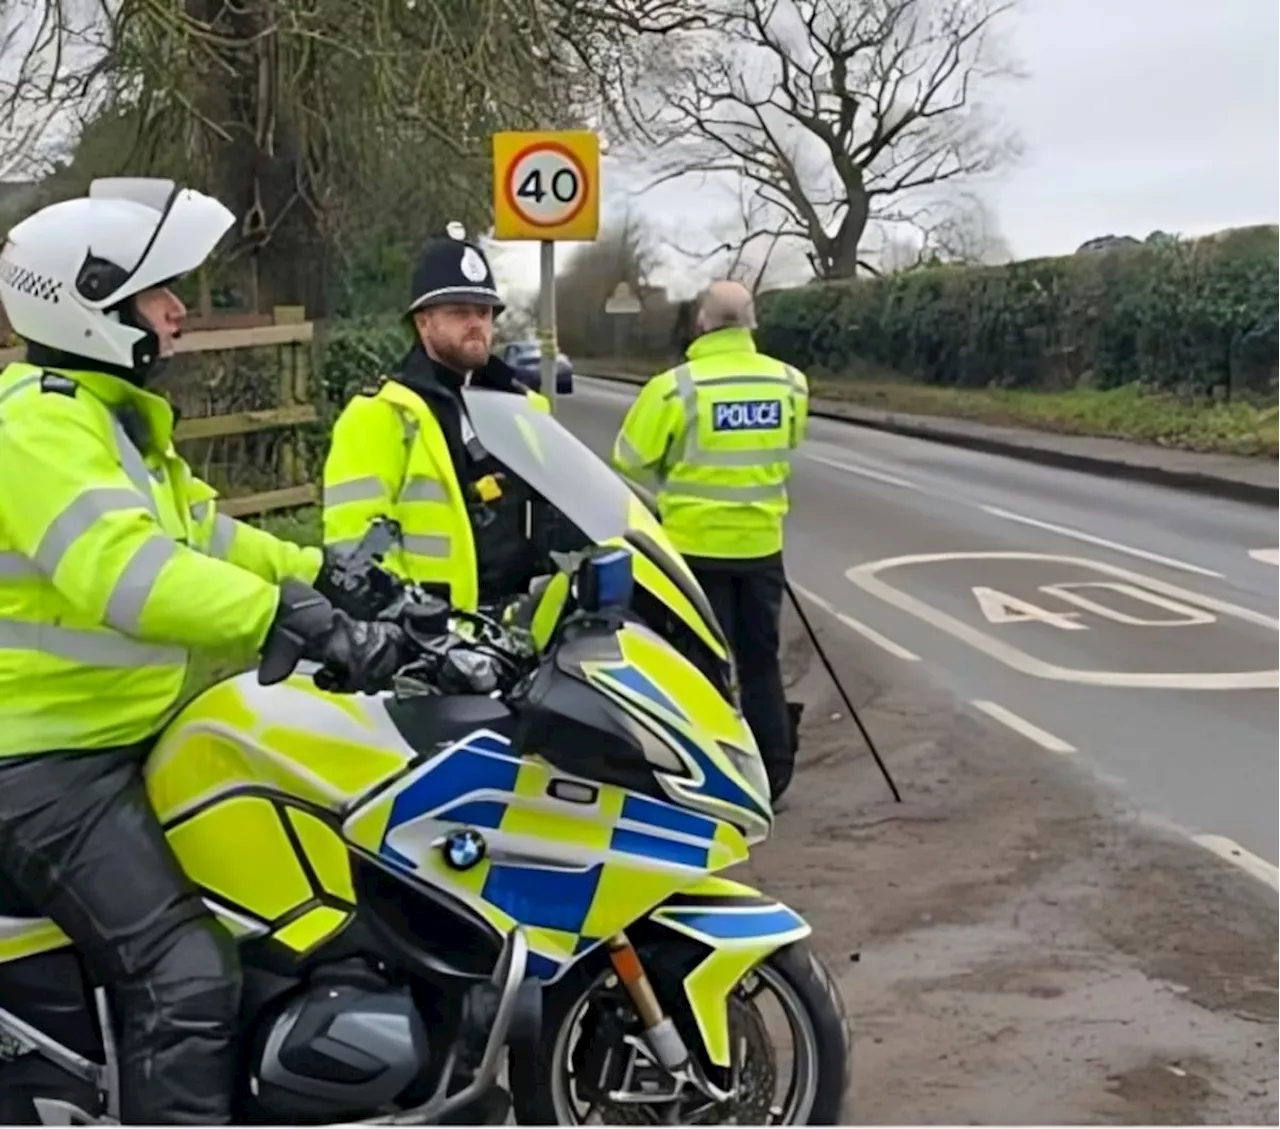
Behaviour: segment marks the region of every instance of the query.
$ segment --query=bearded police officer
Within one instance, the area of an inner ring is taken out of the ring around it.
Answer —
[[[356,545],[374,521],[383,517],[398,523],[401,539],[382,562],[391,572],[417,583],[461,609],[471,610],[523,590],[536,570],[527,539],[529,496],[522,484],[509,478],[479,443],[469,423],[461,392],[464,387],[486,388],[529,397],[540,410],[550,410],[546,400],[520,383],[511,368],[490,354],[496,317],[504,308],[484,253],[451,223],[447,234],[428,243],[415,272],[409,311],[417,339],[394,373],[350,400],[335,425],[324,473],[324,534],[326,545],[335,548]]]
[[[794,767],[795,739],[780,670],[780,611],[784,592],[783,525],[789,506],[787,486],[793,452],[803,439],[808,415],[808,384],[802,372],[757,351],[753,340],[754,312],[751,294],[737,282],[717,282],[695,302],[686,363],[650,379],[629,410],[614,446],[613,463],[622,474],[656,490],[660,518],[668,535],[693,569],[734,649],[745,712],[761,750],[776,802],[790,783]]]
[[[173,352],[185,310],[169,285],[202,264],[235,219],[218,201],[162,180],[124,179],[93,181],[88,196],[51,205],[13,227],[0,254],[0,297],[13,328],[26,342],[26,358],[0,375],[0,902],[51,918],[80,950],[93,977],[111,991],[118,1027],[122,1119],[129,1124],[223,1124],[231,1120],[240,983],[236,946],[181,870],[149,803],[140,767],[157,734],[191,692],[201,653],[254,655],[284,640],[290,650],[346,673],[348,689],[378,688],[400,666],[404,639],[397,626],[350,621],[310,584],[325,585],[323,557],[215,512],[215,491],[194,477],[173,446],[174,413],[167,401],[146,387]],[[0,1088],[0,1122],[35,1122],[29,1099],[4,1073]]]

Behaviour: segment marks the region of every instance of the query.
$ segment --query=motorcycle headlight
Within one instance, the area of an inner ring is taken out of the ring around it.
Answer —
[[[729,759],[735,768],[766,806],[771,808],[771,786],[759,752],[749,752],[736,746],[720,741],[719,746]]]

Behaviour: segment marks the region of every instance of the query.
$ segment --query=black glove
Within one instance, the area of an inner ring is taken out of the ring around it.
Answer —
[[[303,658],[320,663],[323,669],[316,674],[316,685],[325,690],[370,693],[385,689],[407,658],[407,637],[397,625],[387,622],[362,622],[337,609],[317,590],[296,580],[286,580],[281,586],[281,598],[274,621],[263,646],[259,680],[264,686],[284,679]]]
[[[403,586],[397,578],[378,564],[377,560],[339,552],[330,547],[323,549],[324,560],[314,585],[315,589],[336,608],[358,619],[372,620],[396,602],[403,592]]]
[[[407,637],[401,628],[392,622],[369,622],[353,619],[336,610],[334,627],[315,657],[323,665],[315,677],[316,686],[325,691],[373,693],[389,688],[394,676],[407,662]]]

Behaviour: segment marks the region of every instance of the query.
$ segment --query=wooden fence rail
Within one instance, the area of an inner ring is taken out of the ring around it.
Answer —
[[[296,429],[317,422],[320,416],[312,399],[311,376],[315,329],[300,307],[278,307],[273,315],[229,315],[244,327],[191,329],[175,342],[177,354],[213,353],[236,350],[276,348],[279,357],[275,407],[181,418],[175,430],[175,442],[180,443],[246,435],[277,429],[289,432],[281,450],[281,476],[285,483],[279,488],[220,498],[218,508],[232,516],[241,517],[313,504],[317,495],[315,484],[305,479],[305,459]],[[23,359],[22,348],[0,350],[0,367]],[[208,325],[212,319],[192,319],[192,323]]]

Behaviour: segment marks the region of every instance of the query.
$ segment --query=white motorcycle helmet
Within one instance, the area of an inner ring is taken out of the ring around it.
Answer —
[[[30,358],[37,363],[104,370],[142,384],[157,368],[159,345],[156,333],[136,316],[131,299],[143,291],[170,284],[202,265],[234,222],[234,215],[217,200],[168,180],[147,178],[109,178],[92,181],[88,196],[49,205],[13,227],[0,254],[0,298],[14,331],[28,343]]]

